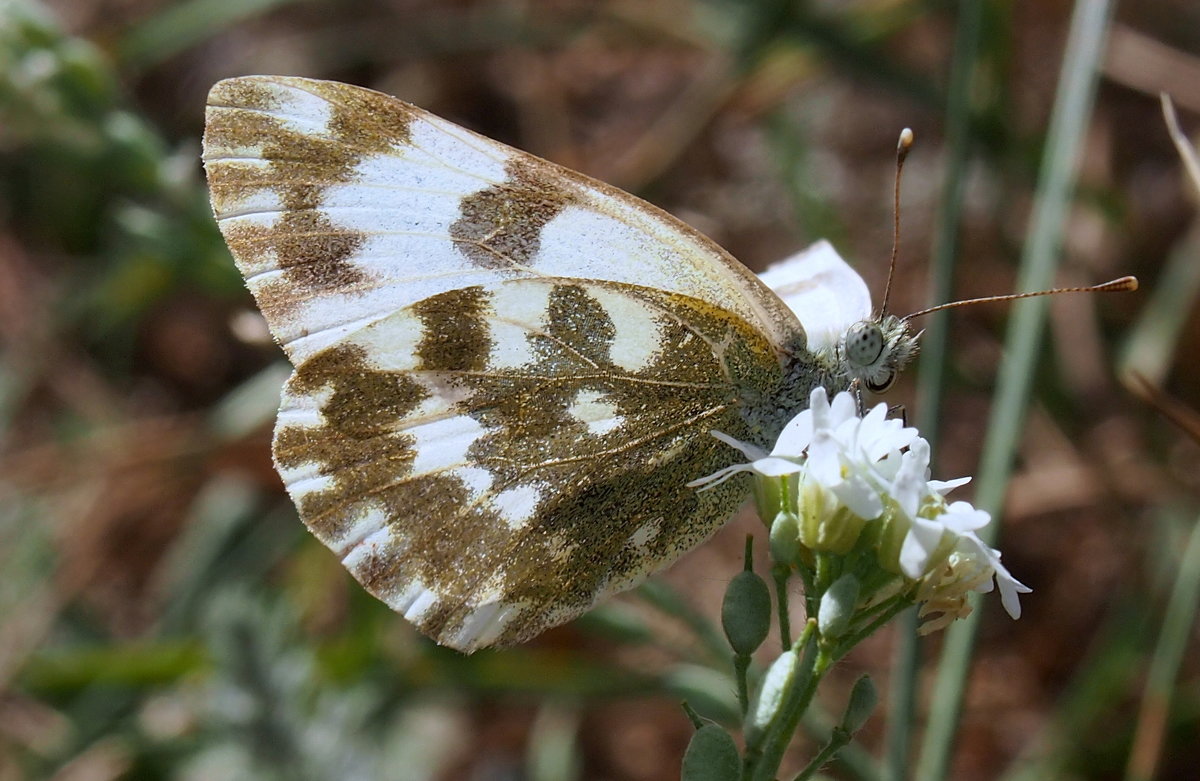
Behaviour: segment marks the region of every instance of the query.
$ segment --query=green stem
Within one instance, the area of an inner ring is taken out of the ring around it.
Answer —
[[[749,703],[748,680],[748,670],[751,663],[751,659],[750,655],[742,654],[735,654],[733,658],[733,662],[738,694],[738,698],[743,720],[748,713]]]
[[[816,587],[814,582],[815,574],[815,569],[807,566],[801,561],[796,567],[796,571],[802,580],[806,614],[808,616],[812,616],[816,615],[817,606],[815,601]]]
[[[832,559],[829,554],[822,552],[818,552],[815,556],[815,579],[816,592],[814,596],[818,599],[832,583],[835,578],[832,571]]]
[[[833,660],[840,659],[861,641],[875,632],[899,613],[911,605],[911,601],[901,597],[904,595],[897,595],[891,602],[887,609],[879,614],[872,622],[862,629],[841,639],[833,655]]]
[[[839,726],[833,729],[829,742],[809,763],[795,778],[794,781],[806,781],[814,776],[818,771],[832,760],[840,750],[846,746],[852,738],[851,733]]]
[[[787,585],[790,575],[791,569],[787,564],[777,563],[771,568],[776,590],[776,600],[781,643],[785,652],[792,646]]]
[[[890,687],[886,729],[884,741],[883,769],[886,781],[903,781],[906,775],[912,738],[911,727],[915,716],[917,696],[917,679],[920,663],[920,639],[916,631],[919,624],[918,609],[914,606],[900,614],[895,631],[897,639],[896,647],[893,653],[893,676]]]

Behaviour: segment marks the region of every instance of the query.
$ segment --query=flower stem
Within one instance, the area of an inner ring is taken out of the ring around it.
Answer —
[[[771,568],[776,590],[776,601],[780,636],[783,650],[787,651],[792,646],[788,595],[787,586],[791,570],[790,566],[782,563],[777,563]]]
[[[743,719],[747,715],[749,706],[748,671],[751,661],[750,655],[746,654],[734,654],[733,661],[739,703],[741,712]]]
[[[901,594],[891,600],[891,604],[876,617],[870,624],[852,634],[842,638],[832,656],[834,661],[838,660],[861,641],[872,634],[903,610],[912,605],[911,601],[904,599]]]
[[[823,767],[835,757],[837,753],[849,743],[852,737],[851,733],[839,726],[833,729],[829,742],[809,763],[795,778],[794,781],[806,781],[811,778]]]

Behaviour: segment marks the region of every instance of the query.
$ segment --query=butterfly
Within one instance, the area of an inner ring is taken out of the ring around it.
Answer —
[[[756,277],[713,242],[660,209],[606,184],[468,131],[400,100],[358,86],[292,77],[251,76],[220,81],[209,94],[203,155],[214,213],[239,270],[295,370],[284,388],[273,444],[274,462],[303,521],[365,588],[437,642],[464,651],[520,642],[580,614],[606,596],[629,588],[703,541],[731,516],[750,490],[744,476],[700,493],[685,484],[731,463],[736,455],[713,431],[768,449],[786,422],[806,406],[812,388],[883,390],[915,352],[916,341],[899,318],[872,314],[863,280],[824,242]]]

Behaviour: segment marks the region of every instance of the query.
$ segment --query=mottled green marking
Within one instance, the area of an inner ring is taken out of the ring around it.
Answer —
[[[503,283],[548,299],[547,312],[525,329],[534,358],[525,368],[497,369],[487,366],[490,324],[496,315],[484,290],[468,288],[431,297],[392,317],[419,319],[423,329],[416,371],[380,371],[346,348],[329,349],[304,364],[287,390],[290,398],[337,388],[326,405],[326,425],[278,432],[276,452],[282,466],[312,463],[338,478],[329,490],[299,497],[302,517],[326,543],[336,542],[337,521],[313,522],[313,511],[342,516],[342,527],[371,509],[383,511],[393,532],[390,544],[373,548],[354,572],[379,597],[389,599],[415,580],[441,597],[434,610],[420,619],[421,630],[448,643],[476,607],[484,584],[494,588],[501,572],[500,600],[527,605],[499,639],[501,644],[520,641],[589,607],[597,598],[665,565],[712,533],[741,502],[747,485],[735,480],[703,493],[686,488],[687,482],[729,464],[737,455],[708,434],[713,429],[766,446],[775,433],[754,426],[763,416],[746,407],[752,400],[778,398],[784,371],[767,341],[734,315],[686,296],[623,284],[523,278]],[[444,416],[466,415],[483,429],[467,451],[466,464],[486,469],[492,480],[488,493],[477,497],[453,472],[412,473],[414,440],[404,432],[429,421],[415,410],[429,391],[458,400]],[[589,291],[602,287],[653,311],[663,345],[648,366],[632,372],[615,364],[609,351],[622,324],[613,323]],[[568,412],[582,390],[597,393],[618,409],[622,425],[597,436]],[[491,505],[489,498],[516,485],[539,485],[542,497],[532,515],[513,530]],[[377,436],[378,459],[364,465],[366,435]],[[640,548],[631,541],[650,522],[658,531]]]
[[[337,543],[355,516],[355,505],[397,477],[409,473],[414,456],[411,437],[394,429],[394,423],[412,412],[430,393],[417,382],[404,374],[373,371],[363,350],[353,344],[322,350],[296,369],[284,393],[297,397],[332,391],[320,410],[326,424],[318,429],[280,424],[275,433],[274,454],[277,465],[286,469],[312,463],[320,464],[322,473],[333,477],[333,485],[326,491],[306,493],[297,501],[301,516],[322,542]]]
[[[561,187],[555,179],[533,169],[528,161],[515,157],[506,164],[506,181],[463,198],[461,203],[459,219],[450,226],[450,234],[459,250],[472,262],[482,267],[506,269],[516,266],[527,266],[539,248],[542,229],[566,207],[577,199],[574,193]]]
[[[423,324],[423,337],[416,352],[421,370],[442,371],[476,371],[484,369],[492,346],[487,318],[487,297],[482,287],[475,286],[450,291],[418,302],[410,308]]]
[[[244,275],[251,276],[268,260],[285,273],[282,281],[263,286],[258,292],[259,305],[272,321],[300,302],[326,290],[344,290],[365,282],[365,274],[348,261],[366,239],[360,232],[335,225],[320,210],[324,193],[331,186],[355,180],[357,164],[368,155],[395,153],[396,147],[407,143],[414,110],[405,103],[373,91],[332,82],[276,77],[249,77],[219,82],[210,93],[205,135],[205,163],[213,206],[218,217],[233,212],[254,195],[268,190],[277,197],[284,212],[270,225],[237,224],[223,225],[223,233]],[[290,129],[286,120],[287,104],[277,96],[280,85],[327,100],[330,112],[326,136]],[[251,153],[266,165],[239,158]]]

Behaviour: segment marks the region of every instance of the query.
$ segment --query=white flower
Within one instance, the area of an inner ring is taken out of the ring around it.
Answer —
[[[765,477],[779,477],[805,471],[834,493],[854,511],[866,518],[877,517],[883,509],[878,487],[867,479],[870,465],[892,453],[899,454],[917,435],[916,428],[905,428],[900,421],[887,418],[886,404],[880,403],[865,416],[859,417],[856,398],[849,392],[837,393],[831,405],[824,387],[817,387],[811,392],[809,408],[800,412],[784,428],[770,453],[719,432],[712,432],[714,437],[739,450],[749,459],[749,463],[737,464],[689,483],[689,487],[710,488],[739,472],[752,471]]]
[[[1004,609],[1015,619],[1021,615],[1018,595],[1031,590],[1016,580],[1000,562],[1000,552],[986,545],[975,533],[991,521],[989,514],[964,501],[946,502],[946,494],[970,481],[970,477],[946,481],[930,480],[930,446],[915,429],[887,416],[886,405],[881,403],[860,417],[855,396],[846,392],[838,393],[830,404],[824,387],[811,392],[809,407],[787,423],[770,452],[715,431],[712,435],[744,453],[749,463],[736,464],[688,484],[703,491],[742,471],[760,475],[760,489],[795,474],[794,492],[759,490],[778,499],[789,493],[792,505],[768,509],[771,520],[781,511],[797,518],[800,546],[841,556],[854,549],[865,523],[883,523],[879,533],[870,537],[880,566],[916,586],[915,600],[922,603],[922,615],[935,615],[922,629],[930,632],[969,612],[968,591],[989,592],[998,585]]]
[[[961,535],[955,553],[965,557],[972,557],[985,562],[987,567],[991,569],[1000,592],[1002,605],[1007,613],[1014,619],[1019,619],[1021,612],[1018,594],[1031,593],[1032,589],[1015,579],[1000,560],[1001,555],[999,551],[988,546],[972,531]],[[981,593],[988,593],[993,589],[992,578],[990,577],[975,590]]]

